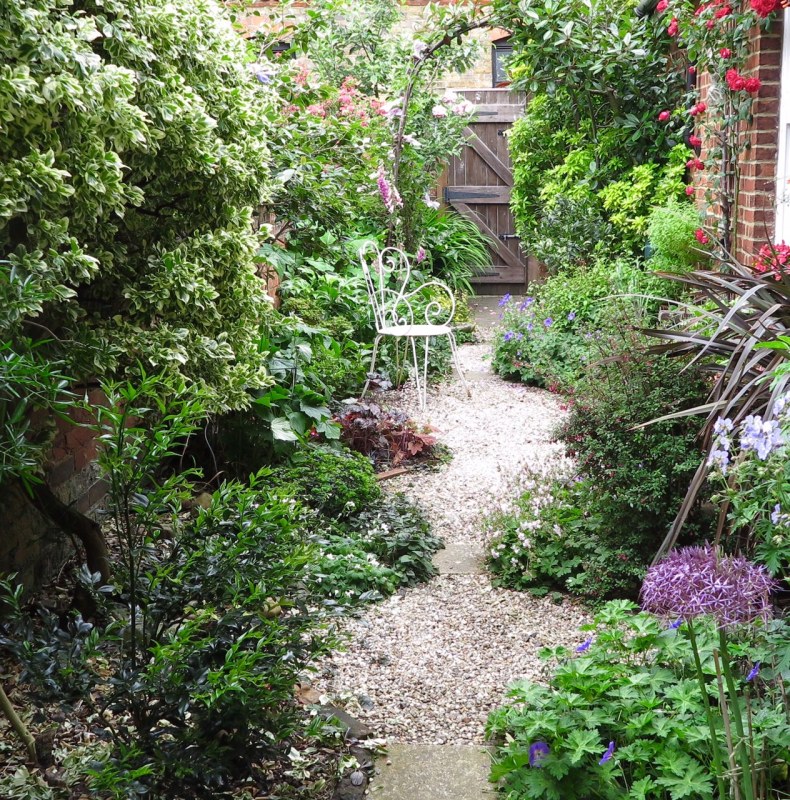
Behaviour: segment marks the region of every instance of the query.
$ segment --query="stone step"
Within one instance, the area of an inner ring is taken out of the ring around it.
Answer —
[[[433,562],[441,575],[485,574],[486,570],[485,565],[485,552],[482,546],[475,544],[460,543],[462,544],[448,544],[445,548],[434,555]]]
[[[488,780],[490,757],[488,749],[483,746],[462,745],[393,744],[388,747],[387,757],[377,760],[376,774],[369,786],[369,797],[375,800],[495,800],[495,787]]]

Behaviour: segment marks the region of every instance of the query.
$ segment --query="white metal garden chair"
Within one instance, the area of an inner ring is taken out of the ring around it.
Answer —
[[[368,242],[359,250],[359,254],[375,319],[376,332],[369,374],[360,398],[366,395],[374,370],[380,341],[385,336],[408,339],[414,363],[415,382],[421,410],[427,405],[427,377],[429,346],[431,337],[448,336],[455,368],[468,396],[472,396],[459,364],[457,344],[451,324],[455,311],[455,299],[451,290],[440,281],[431,280],[410,291],[408,286],[411,275],[411,265],[406,254],[400,248],[390,247],[380,250],[374,242]],[[429,300],[423,313],[424,323],[415,318],[413,302],[431,288],[437,288],[445,293],[449,299],[449,310],[434,297]],[[417,351],[417,339],[423,341],[423,362],[421,371]]]

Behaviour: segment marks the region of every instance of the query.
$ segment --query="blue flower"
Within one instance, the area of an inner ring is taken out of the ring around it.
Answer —
[[[760,460],[766,460],[770,454],[784,443],[780,424],[773,420],[764,421],[760,415],[750,415],[745,418],[741,428],[740,446],[745,451],[754,451]]]
[[[519,306],[519,310],[523,312],[532,304],[534,303],[534,297],[528,296],[523,300]]]
[[[553,320],[550,316],[544,320],[544,325],[547,329],[553,325]]]
[[[512,331],[508,331],[504,334],[503,338],[505,342],[509,342],[515,338],[515,333]]]
[[[777,503],[774,508],[770,515],[771,521],[773,525],[778,525],[781,520],[781,505]]]
[[[749,682],[753,681],[758,675],[760,670],[760,661],[756,661],[752,668],[746,677],[746,681]]]
[[[502,307],[506,305],[510,302],[511,298],[511,294],[510,293],[506,293],[499,301],[498,306]]]
[[[544,741],[537,741],[530,746],[529,751],[529,763],[531,767],[542,767],[543,760],[549,755],[550,751],[549,747]]]
[[[575,649],[575,653],[582,653],[587,651],[590,647],[593,640],[591,636],[584,642]]]
[[[600,759],[599,764],[601,766],[610,760],[613,756],[615,748],[615,742],[610,740],[609,746]]]
[[[528,323],[527,327],[527,331],[530,332],[534,329],[534,327],[533,323]]]
[[[575,320],[576,316],[576,313],[572,311],[572,312],[569,313],[567,317],[568,320],[571,321]]]
[[[518,332],[516,336],[517,340],[519,341],[523,340],[524,336],[525,335],[521,332]]]
[[[678,619],[669,625],[668,628],[670,630],[674,630],[678,628],[679,628],[682,623],[682,618],[678,618]]]

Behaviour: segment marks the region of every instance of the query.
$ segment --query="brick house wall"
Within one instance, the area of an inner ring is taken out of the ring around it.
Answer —
[[[735,231],[733,245],[733,256],[742,263],[748,264],[753,261],[761,245],[775,239],[775,210],[780,101],[780,86],[783,32],[783,22],[781,14],[767,30],[755,29],[752,40],[751,54],[742,73],[748,77],[758,77],[762,85],[753,105],[753,118],[746,130],[747,149],[741,155]],[[698,80],[701,99],[705,100],[710,85],[709,76],[701,75]],[[704,182],[697,180],[697,199],[704,209]]]

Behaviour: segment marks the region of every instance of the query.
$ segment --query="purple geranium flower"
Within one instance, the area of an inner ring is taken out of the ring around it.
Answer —
[[[498,306],[502,307],[506,305],[510,302],[511,298],[511,294],[510,293],[506,293],[499,301]]]
[[[746,682],[751,682],[758,676],[760,669],[760,663],[762,662],[756,661],[752,668],[746,677]]]
[[[519,310],[523,312],[534,302],[534,297],[528,296],[523,300],[519,306]]]
[[[642,606],[646,610],[663,617],[688,619],[707,614],[713,615],[723,625],[752,622],[757,619],[768,619],[771,615],[771,593],[776,585],[764,567],[755,564],[740,556],[725,555],[709,544],[701,547],[687,547],[672,551],[666,558],[648,570],[641,589]]]
[[[580,653],[586,652],[590,647],[593,640],[591,636],[584,642],[580,645],[576,647],[575,652]]]
[[[672,623],[668,625],[668,629],[673,630],[679,628],[683,621],[682,618],[679,618]]]
[[[515,338],[515,333],[512,331],[508,331],[504,334],[503,338],[505,342],[509,342]]]
[[[568,314],[567,319],[570,321],[574,321],[576,317],[576,313],[572,311]]]
[[[544,319],[544,325],[547,329],[553,325],[553,319],[551,317]]]
[[[781,506],[778,502],[774,507],[774,508],[770,515],[771,521],[773,525],[778,525],[781,520]]]
[[[543,760],[549,755],[550,751],[549,746],[544,741],[537,741],[530,746],[529,751],[529,763],[531,767],[542,767]]]
[[[601,766],[610,760],[613,756],[615,748],[615,742],[611,740],[607,749],[603,754],[599,762],[600,767]]]

